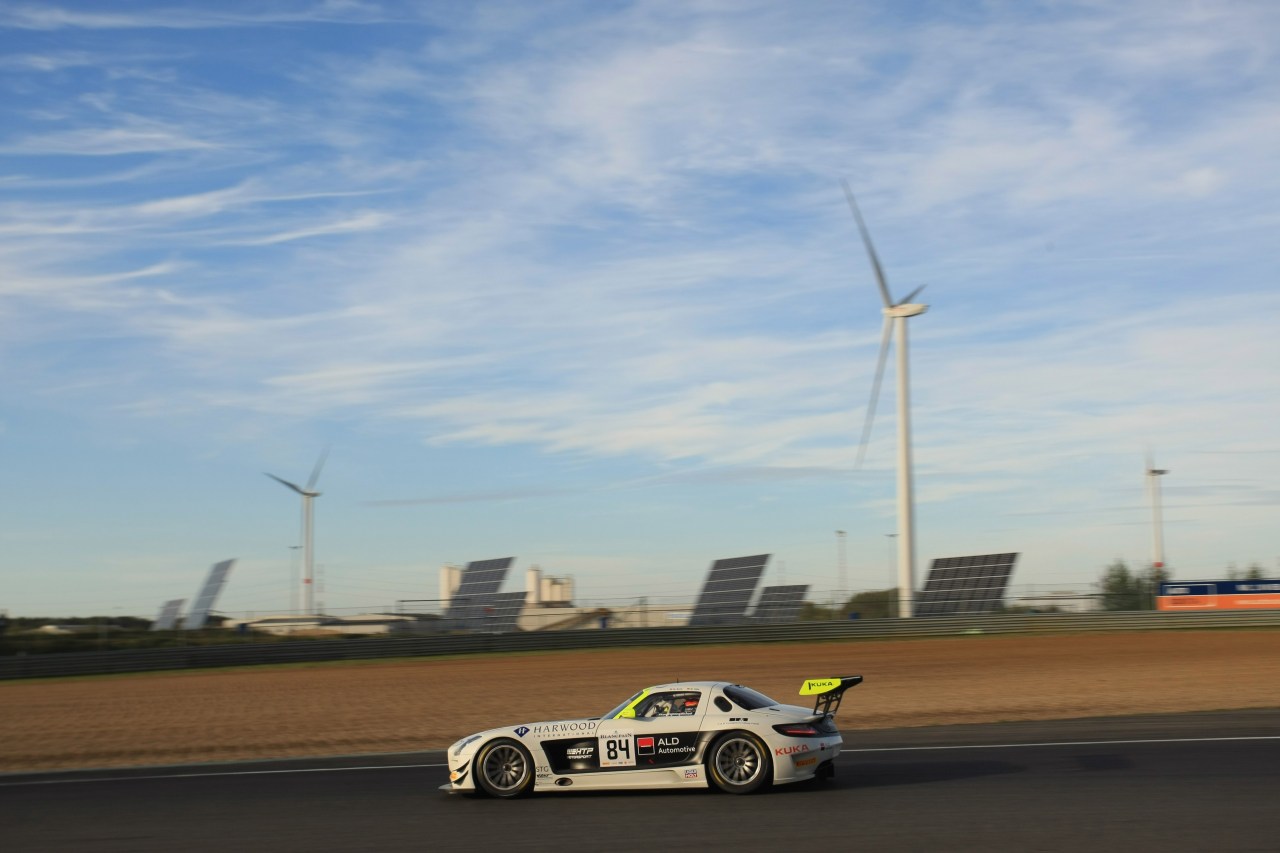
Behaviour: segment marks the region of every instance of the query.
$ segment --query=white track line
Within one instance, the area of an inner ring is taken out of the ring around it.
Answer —
[[[1274,741],[1280,741],[1280,735],[1195,738],[1127,739],[1117,740],[1034,742],[1013,743],[885,747],[842,749],[841,754],[866,754],[871,753],[1033,748],[1045,747],[1098,746]],[[0,787],[12,787],[82,783],[119,782],[142,780],[182,779],[241,776],[272,775],[431,768],[448,767],[445,763],[373,765],[349,767],[331,767],[209,772],[58,779],[41,779],[6,782],[0,780]]]
[[[206,778],[228,776],[246,776],[313,773],[322,773],[419,768],[440,768],[449,766],[443,763],[428,764],[378,765],[347,767],[296,768],[289,769],[209,772],[126,776],[48,779],[29,780],[9,782],[0,781],[0,787],[17,787],[21,786],[105,782],[121,782],[142,780]]]
[[[1201,743],[1280,740],[1280,735],[1272,736],[1246,736],[1190,738],[1134,739],[1086,741],[1034,742],[1026,743],[913,746],[857,748],[851,749],[841,748],[841,754],[856,753],[989,749],[1007,749],[1037,747],[1085,746],[1194,743]]]

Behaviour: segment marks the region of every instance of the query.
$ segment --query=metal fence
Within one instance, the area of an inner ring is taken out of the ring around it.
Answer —
[[[1280,628],[1280,610],[1252,612],[1133,612],[1076,614],[992,615],[964,617],[813,622],[749,627],[691,628],[639,628],[393,637],[355,637],[254,644],[196,646],[157,649],[8,656],[0,659],[0,679],[11,679],[289,663],[506,652],[525,652],[591,648],[782,642],[820,642],[974,635],[1154,630]]]

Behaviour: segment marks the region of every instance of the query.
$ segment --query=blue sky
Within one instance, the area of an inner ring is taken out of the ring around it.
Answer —
[[[822,3],[707,2],[333,3],[8,3],[0,11],[0,544],[0,606],[15,614],[154,613],[163,599],[193,595],[210,563],[239,558],[220,608],[234,612],[287,608],[299,501],[262,472],[304,482],[323,446],[332,445],[317,504],[316,556],[328,608],[367,608],[436,595],[439,565],[502,556],[575,578],[580,599],[692,599],[711,559],[767,552],[775,557],[765,581],[837,585],[835,529],[848,530],[848,586],[859,590],[890,585],[888,533],[895,530],[893,376],[889,373],[865,467],[852,468],[880,336],[879,296],[838,182],[853,184],[897,297],[924,283],[928,313],[910,322],[920,575],[935,556],[1021,551],[1015,584],[1082,588],[1117,556],[1141,565],[1152,555],[1142,472],[1149,447],[1165,477],[1167,559],[1179,578],[1222,576],[1229,564],[1280,563],[1280,293],[1275,286],[1280,164],[1280,12],[1270,2]]]

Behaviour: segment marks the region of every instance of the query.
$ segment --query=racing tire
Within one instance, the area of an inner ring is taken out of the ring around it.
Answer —
[[[534,765],[529,751],[522,745],[509,739],[498,739],[484,745],[478,752],[473,762],[474,779],[478,788],[488,795],[499,798],[515,798],[527,794],[534,785]]]
[[[709,750],[706,762],[708,776],[713,786],[724,792],[734,794],[747,794],[758,790],[772,781],[772,760],[768,746],[755,735],[745,732],[730,732],[716,741]]]

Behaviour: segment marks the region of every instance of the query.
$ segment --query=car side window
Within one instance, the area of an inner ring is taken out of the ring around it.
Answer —
[[[742,709],[749,711],[776,706],[778,702],[758,692],[740,685],[730,685],[723,689],[724,694]]]
[[[652,694],[636,707],[636,718],[644,718],[682,716],[691,716],[697,713],[701,699],[701,693],[697,691],[665,691]]]

